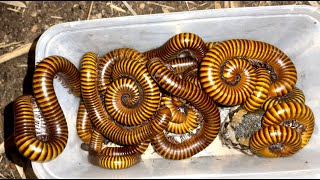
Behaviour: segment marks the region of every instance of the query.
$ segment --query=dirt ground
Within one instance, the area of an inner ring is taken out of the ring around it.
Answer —
[[[71,2],[29,1],[22,1],[26,6],[26,8],[9,5],[0,3],[0,56],[10,52],[24,44],[33,42],[33,45],[28,53],[0,64],[0,108],[1,112],[0,121],[0,177],[5,179],[12,178],[16,179],[21,178],[36,178],[32,170],[30,162],[21,156],[13,143],[13,116],[12,103],[19,95],[32,93],[31,83],[32,73],[34,69],[34,51],[37,38],[51,26],[64,22],[114,17],[121,16],[132,16],[133,14],[126,6],[123,1],[75,1]],[[243,1],[232,4],[228,1],[130,1],[126,1],[137,15],[199,10],[221,8],[240,7],[263,6],[286,5],[303,5],[301,4],[310,5],[308,1]]]

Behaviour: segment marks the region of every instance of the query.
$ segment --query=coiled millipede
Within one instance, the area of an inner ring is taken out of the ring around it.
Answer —
[[[221,76],[221,72],[226,60],[241,60],[250,62],[252,61],[264,64],[272,69],[275,73],[277,77],[271,85],[268,95],[273,97],[276,96],[282,96],[289,93],[295,86],[297,79],[297,74],[296,69],[290,58],[279,49],[270,44],[258,41],[238,39],[221,41],[208,50],[201,62],[199,70],[200,82],[205,92],[217,102],[224,105],[233,105],[242,104],[247,97],[245,94],[251,94],[251,90],[245,93],[235,97],[234,95],[238,95],[238,92],[232,93],[234,88],[232,84],[226,84]],[[243,80],[241,79],[236,81],[240,86]],[[255,85],[247,85],[251,87]]]
[[[137,61],[140,63],[145,64],[147,61],[146,57],[141,53],[133,49],[129,48],[120,48],[109,52],[101,58],[99,59],[98,66],[98,80],[97,78],[98,84],[98,91],[102,94],[104,94],[107,89],[108,86],[112,81],[111,77],[113,69],[114,64],[119,61],[123,59],[129,59]]]
[[[251,151],[255,153],[256,155],[266,157],[281,157],[288,156],[292,155],[301,149],[301,143],[302,141],[301,136],[298,132],[291,128],[283,126],[276,125],[274,126],[269,126],[263,127],[252,135],[249,142]]]
[[[266,111],[262,120],[262,126],[269,126],[280,125],[289,127],[296,130],[297,132],[301,134],[302,143],[301,144],[301,148],[303,148],[308,142],[311,137],[312,134],[314,129],[314,116],[312,111],[308,106],[303,103],[301,103],[294,101],[290,101],[292,102],[281,102],[270,108]]]
[[[112,121],[112,117],[109,116],[105,110],[99,96],[96,84],[97,72],[97,54],[89,52],[83,56],[81,66],[81,90],[83,99],[90,118],[97,130],[113,142],[120,145],[135,145],[145,141],[152,138],[156,134],[160,132],[166,128],[171,117],[171,113],[168,108],[164,108],[157,111],[157,115],[150,121],[142,126],[131,129],[127,129],[120,126],[116,124]]]
[[[198,63],[202,60],[207,50],[207,47],[205,42],[197,35],[192,33],[182,33],[175,35],[169,39],[166,43],[164,43],[161,47],[144,52],[143,54],[149,59],[157,57],[164,61],[167,61],[173,58],[173,59],[178,58],[181,53],[188,52],[192,58],[193,57]]]
[[[202,127],[196,135],[186,140],[179,144],[172,143],[168,140],[163,132],[156,135],[157,136],[150,141],[156,151],[161,155],[166,158],[175,160],[188,158],[198,153],[204,149],[211,144],[218,134],[220,129],[220,114],[218,108],[212,99],[207,95],[199,88],[195,85],[189,82],[183,80],[175,76],[166,66],[160,59],[156,58],[150,60],[147,65],[148,70],[151,75],[159,85],[169,93],[180,98],[184,99],[194,106],[201,113],[203,117],[203,122]]]
[[[68,137],[68,129],[66,120],[63,112],[60,106],[54,90],[53,81],[55,76],[58,75],[63,78],[65,85],[68,85],[72,93],[76,96],[80,96],[80,74],[76,67],[68,60],[60,56],[49,56],[41,61],[36,67],[33,77],[33,84],[34,96],[36,104],[39,108],[44,119],[46,130],[46,134],[38,136],[36,135],[34,111],[34,102],[31,95],[23,95],[17,98],[14,103],[14,127],[15,143],[20,153],[32,161],[48,161],[57,157],[64,149],[67,143]]]
[[[128,126],[132,126],[139,125],[145,121],[152,117],[159,107],[160,103],[160,92],[159,88],[148,72],[146,66],[136,61],[129,59],[122,59],[114,65],[113,69],[112,78],[114,81],[109,85],[107,90],[105,94],[105,105],[108,112],[114,119],[116,121],[124,125]]]

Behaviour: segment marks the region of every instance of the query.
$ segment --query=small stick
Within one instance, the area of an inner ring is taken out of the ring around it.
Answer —
[[[126,1],[122,1],[124,4],[133,15],[138,15],[136,13],[132,8]]]
[[[110,7],[118,11],[118,12],[122,12],[125,13],[127,12],[123,9],[112,4],[110,4]]]
[[[127,1],[122,1],[123,3],[135,17],[137,14],[132,8],[130,5],[130,4],[127,3]]]
[[[5,54],[0,56],[0,64],[7,61],[20,56],[25,54],[28,53],[32,45],[32,43],[28,43],[24,45],[23,45],[16,49],[11,52]]]
[[[17,165],[16,163],[15,165],[17,170],[20,175],[20,176],[22,179],[26,179],[26,176],[22,167]]]
[[[199,7],[201,7],[207,4],[207,2],[204,3],[199,5]]]
[[[3,48],[10,47],[10,46],[19,44],[22,42],[14,42],[7,44],[5,44],[4,42],[0,44],[0,48]]]
[[[51,18],[56,19],[64,19],[62,17],[58,16],[51,16]]]
[[[8,10],[13,11],[18,13],[22,13],[16,9],[11,8],[7,8]]]
[[[91,1],[91,6],[90,4],[89,12],[87,18],[87,20],[89,20],[91,15],[91,11],[93,6],[93,2],[95,1]]]
[[[5,148],[4,143],[3,141],[0,145],[0,154],[6,153],[5,152]]]
[[[148,0],[147,4],[157,5],[165,8],[171,9],[175,9],[175,8],[170,6],[159,4],[160,3],[150,2]]]
[[[185,2],[187,6],[188,10],[190,10],[188,3],[188,1],[185,1]]]

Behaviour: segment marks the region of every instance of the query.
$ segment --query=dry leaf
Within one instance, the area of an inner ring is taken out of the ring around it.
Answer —
[[[26,4],[20,1],[0,1],[0,3],[1,3],[14,6],[17,7],[23,8],[27,8],[27,6],[25,5]]]

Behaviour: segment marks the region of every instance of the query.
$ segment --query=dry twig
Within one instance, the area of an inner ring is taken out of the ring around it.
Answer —
[[[117,10],[118,12],[122,12],[125,13],[127,12],[123,9],[114,5],[111,3],[107,3],[108,6],[109,4],[111,8]]]
[[[91,1],[91,2],[88,14],[87,19],[88,21],[90,18],[93,5],[93,2],[95,1]]]
[[[10,46],[19,44],[22,42],[14,42],[7,44],[6,44],[3,42],[4,43],[0,43],[0,49],[3,48],[10,47]]]
[[[169,6],[157,3],[148,1],[147,4],[150,4],[159,6],[169,9],[176,9],[173,7]]]
[[[5,54],[0,56],[0,64],[7,61],[20,56],[25,54],[28,53],[32,45],[32,43],[28,43],[24,45],[23,45],[16,49],[11,52]]]
[[[62,17],[58,16],[51,16],[51,18],[56,19],[64,19]]]
[[[126,1],[122,1],[124,4],[133,15],[137,15],[137,14],[132,8]]]

